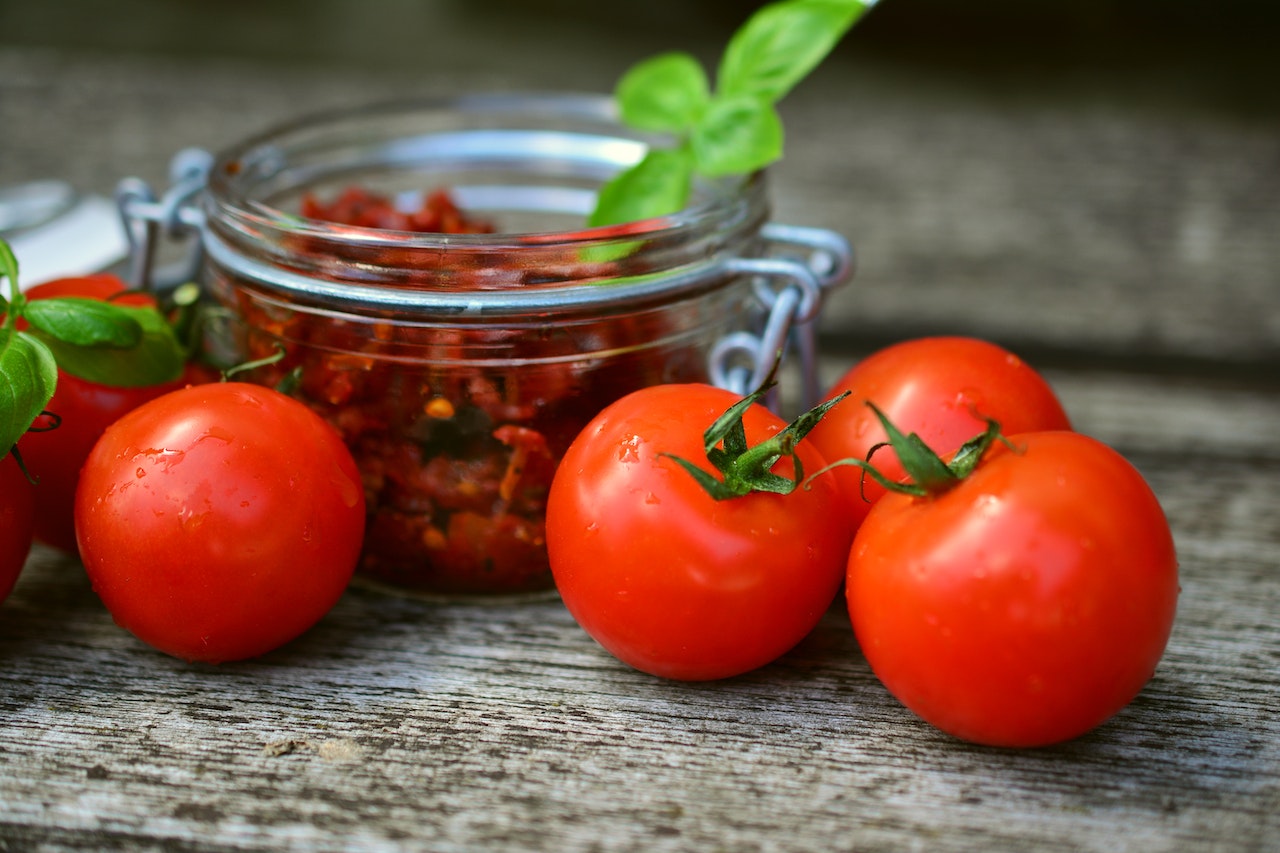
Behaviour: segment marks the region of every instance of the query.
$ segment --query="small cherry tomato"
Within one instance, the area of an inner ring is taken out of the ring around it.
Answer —
[[[262,386],[229,382],[186,387],[141,405],[110,425],[85,462],[76,498],[76,527],[80,552],[93,586],[118,624],[156,648],[183,659],[216,662],[259,656],[302,634],[332,608],[347,586],[358,559],[366,517],[361,479],[348,449],[330,426],[300,402]]]
[[[555,473],[547,505],[547,543],[553,575],[564,603],[585,631],[621,661],[648,673],[672,679],[705,680],[737,675],[773,661],[806,636],[833,601],[842,579],[853,529],[838,510],[836,485],[827,477],[785,495],[757,492],[717,501],[672,456],[680,457],[711,473],[702,433],[738,400],[732,393],[705,385],[659,385],[634,392],[607,407],[574,440]],[[746,440],[753,444],[779,433],[787,424],[758,404],[743,413]],[[820,470],[824,463],[818,452],[803,441],[795,448],[805,472]],[[774,470],[783,477],[793,477],[792,459],[783,457]]]
[[[34,518],[35,514],[33,488],[12,454],[7,452],[0,460],[0,604],[4,601],[12,590],[29,554],[32,543]]]
[[[1016,435],[990,447],[972,472],[951,489],[924,498],[891,492],[877,502],[857,533],[849,559],[846,593],[852,625],[868,663],[890,692],[924,720],[957,737],[982,744],[1016,747],[1042,746],[1074,738],[1105,722],[1129,703],[1153,675],[1171,633],[1179,589],[1174,541],[1159,502],[1138,471],[1117,452],[1088,436],[1062,431]]]
[[[830,462],[848,458],[864,459],[873,448],[886,442],[886,433],[866,402],[873,402],[903,433],[917,433],[935,453],[946,456],[983,429],[988,418],[999,422],[1005,433],[1070,429],[1069,419],[1049,383],[1028,364],[1006,349],[982,340],[963,337],[930,337],[901,342],[877,351],[850,368],[832,387],[829,396],[849,391],[849,398],[830,412],[814,429],[808,438]],[[885,490],[854,467],[837,467],[830,472],[837,480],[856,519],[860,520]],[[891,481],[901,478],[904,472],[892,449],[886,446],[876,451],[872,462]]]
[[[90,450],[109,424],[142,403],[182,387],[187,378],[153,386],[115,387],[88,381],[59,370],[55,394],[45,407],[52,415],[41,415],[18,444],[28,470],[37,479],[35,539],[70,554],[76,553],[74,522],[74,500],[80,469]],[[32,300],[60,297],[82,297],[105,300],[115,296],[122,305],[154,305],[154,300],[141,293],[124,293],[127,285],[111,273],[86,276],[53,280],[31,287],[25,295]]]

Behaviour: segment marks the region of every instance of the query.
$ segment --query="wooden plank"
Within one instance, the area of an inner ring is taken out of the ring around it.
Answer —
[[[0,619],[0,836],[19,849],[40,844],[52,849],[397,848],[598,849],[967,849],[1015,846],[1049,850],[1265,849],[1280,829],[1280,688],[1274,675],[1280,658],[1280,590],[1271,574],[1280,557],[1280,499],[1273,487],[1280,465],[1273,453],[1237,452],[1253,440],[1241,429],[1223,451],[1197,444],[1188,463],[1180,458],[1195,422],[1145,441],[1128,434],[1124,420],[1085,419],[1124,445],[1160,494],[1177,535],[1184,581],[1179,616],[1168,652],[1149,688],[1111,723],[1073,743],[1038,751],[991,750],[958,743],[913,718],[880,687],[862,659],[839,604],[801,646],[773,666],[724,682],[690,686],[653,679],[619,665],[591,643],[556,600],[492,607],[440,604],[353,589],[314,632],[260,661],[218,667],[189,666],[145,649],[110,622],[75,564],[38,553]],[[1059,377],[1067,398],[1113,412],[1124,381],[1098,393]],[[1156,390],[1131,402],[1157,421],[1179,421],[1180,399]],[[1235,411],[1276,404],[1240,398]]]

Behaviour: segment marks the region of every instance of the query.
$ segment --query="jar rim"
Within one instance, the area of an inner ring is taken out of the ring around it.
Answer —
[[[587,122],[614,133],[600,153],[617,172],[634,163],[660,135],[632,131],[621,124],[613,97],[589,93],[508,93],[497,92],[393,99],[311,112],[266,129],[215,155],[207,185],[209,201],[225,215],[239,213],[262,225],[286,226],[295,234],[326,239],[398,246],[503,248],[529,244],[609,242],[618,238],[651,237],[701,226],[709,220],[720,221],[760,183],[763,172],[704,181],[699,185],[702,192],[678,212],[622,224],[580,227],[567,230],[524,230],[474,234],[447,234],[396,230],[334,223],[290,213],[252,196],[245,184],[247,162],[256,166],[279,159],[281,140],[318,132],[342,122],[383,119],[413,113],[457,113],[464,115],[534,114],[550,119]]]
[[[544,183],[529,188],[534,194],[552,192],[550,204],[583,204],[611,176],[639,159],[655,137],[624,127],[610,98],[595,95],[553,94],[488,94],[400,99],[314,113],[270,129],[226,150],[214,159],[203,199],[206,209],[202,241],[208,258],[244,281],[330,309],[415,312],[471,316],[547,310],[591,310],[652,299],[662,300],[716,285],[769,218],[765,171],[701,183],[694,202],[673,214],[623,225],[479,234],[442,234],[395,231],[327,222],[290,213],[271,201],[337,177],[364,175],[469,175],[490,167],[517,183],[532,175]],[[476,269],[487,273],[517,257],[538,274],[524,278],[475,276],[459,287],[456,270]]]

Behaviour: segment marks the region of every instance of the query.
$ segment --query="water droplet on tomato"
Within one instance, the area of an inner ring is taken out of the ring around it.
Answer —
[[[210,427],[202,434],[198,440],[213,439],[229,444],[235,442],[235,437],[233,433],[226,429],[215,425]]]
[[[641,443],[640,437],[634,435],[620,442],[617,453],[617,457],[619,462],[631,464],[640,461],[639,447]]]
[[[180,526],[185,530],[194,530],[200,528],[206,519],[207,513],[195,513],[189,507],[185,507],[178,512]]]
[[[186,452],[180,450],[148,448],[137,453],[132,457],[136,461],[145,461],[150,462],[152,466],[159,466],[162,471],[166,471],[183,460]]]
[[[135,471],[135,476],[140,479],[146,476],[146,471],[143,467],[139,466]]]
[[[647,492],[644,499],[645,504],[656,505],[661,502],[659,497],[652,492]]]

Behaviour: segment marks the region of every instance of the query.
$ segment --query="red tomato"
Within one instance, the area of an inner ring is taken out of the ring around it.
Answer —
[[[1073,738],[1103,723],[1129,703],[1154,673],[1171,631],[1179,588],[1174,542],[1158,501],[1137,470],[1118,453],[1094,439],[1070,431],[1014,435],[1015,451],[997,442],[971,475],[940,496],[919,498],[893,493],[879,500],[858,532],[849,559],[846,591],[851,620],[866,659],[889,690],[918,716],[958,738],[996,746],[1041,746]]]
[[[105,428],[120,416],[144,402],[181,387],[186,379],[153,386],[128,388],[107,386],[81,379],[59,370],[56,391],[45,409],[58,417],[41,416],[18,444],[28,469],[37,480],[35,539],[69,553],[76,553],[73,505],[80,467]],[[125,290],[126,284],[113,274],[98,274],[88,276],[53,280],[31,288],[26,292],[29,299],[77,296],[104,300]],[[142,305],[155,304],[151,298],[143,294],[128,294],[118,299],[123,304]]]
[[[12,590],[28,556],[32,542],[32,532],[35,514],[33,488],[10,452],[0,459],[0,602],[4,601]]]
[[[808,436],[830,462],[846,458],[866,459],[867,453],[887,436],[867,401],[874,403],[904,434],[917,433],[935,453],[946,456],[983,431],[988,417],[997,421],[1006,435],[1021,432],[1070,429],[1069,419],[1047,381],[1017,356],[990,342],[965,337],[933,337],[908,341],[889,346],[860,361],[834,384],[828,398],[848,390],[850,397],[832,409]],[[835,476],[857,521],[862,519],[885,490],[854,466],[841,466],[823,476]],[[891,480],[900,480],[904,473],[892,449],[885,447],[875,452],[871,463]]]
[[[685,469],[663,454],[675,454],[710,471],[702,445],[702,432],[738,399],[728,391],[697,384],[655,386],[636,391],[607,407],[573,441],[554,476],[547,506],[547,543],[553,575],[565,605],[586,632],[620,660],[650,674],[674,679],[701,680],[729,677],[761,666],[784,654],[810,631],[832,602],[841,582],[853,529],[830,507],[837,494],[833,482],[821,480],[785,496],[761,493],[715,502]],[[746,438],[752,443],[784,429],[785,423],[758,404],[745,413]],[[806,472],[824,464],[817,452],[802,441],[797,449]],[[774,470],[790,477],[790,460],[783,459]]]
[[[111,424],[84,464],[76,500],[76,526],[81,556],[95,589],[118,623],[148,644],[182,659],[216,662],[254,657],[276,648],[307,630],[336,603],[354,572],[366,519],[362,482],[350,453],[332,428],[301,403],[262,386],[230,382],[187,387],[144,404]]]

